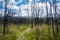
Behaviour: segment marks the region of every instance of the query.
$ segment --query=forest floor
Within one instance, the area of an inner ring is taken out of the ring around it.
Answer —
[[[39,40],[50,40],[51,39],[51,40],[55,40],[53,39],[53,32],[52,32],[52,27],[50,26],[51,28],[50,28],[50,34],[49,35],[48,26],[46,24],[42,24],[42,25],[34,25],[33,28],[31,28],[31,24],[30,25],[27,25],[27,24],[22,24],[21,26],[20,24],[15,25],[15,24],[11,24],[8,26],[8,29],[6,28],[7,30],[6,30],[6,36],[5,36],[5,39],[4,39],[4,36],[2,35],[2,26],[0,26],[0,32],[1,32],[1,34],[0,34],[0,40],[35,40],[36,37],[36,34],[37,32],[36,31],[38,31],[39,34]],[[59,35],[57,39],[60,40],[60,32],[59,32]],[[50,36],[50,39],[49,39],[49,36]],[[39,30],[39,31],[38,30]]]
[[[24,35],[26,33],[28,33],[34,30],[36,31],[36,29],[39,29],[41,31],[46,28],[41,26],[37,27],[39,26],[34,26],[33,28],[29,27],[25,30],[22,32],[21,32],[20,36],[20,40],[25,40]]]

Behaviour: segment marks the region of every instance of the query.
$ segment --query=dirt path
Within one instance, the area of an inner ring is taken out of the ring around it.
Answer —
[[[29,32],[31,28],[27,28],[26,30],[22,32],[20,36],[20,40],[24,40],[24,34],[25,32]]]

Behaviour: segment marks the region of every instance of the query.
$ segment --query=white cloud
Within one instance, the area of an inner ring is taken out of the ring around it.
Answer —
[[[27,3],[29,4],[19,6],[19,7],[14,4],[16,4],[22,1],[22,0],[16,3],[15,0],[10,0],[8,6],[6,6],[10,9],[11,8],[12,9],[18,10],[19,12],[19,8],[20,6],[22,11],[21,14],[23,16],[27,16],[28,14],[29,13],[30,17],[31,15],[31,3]],[[43,16],[46,16],[46,4],[44,3],[39,3],[39,7],[42,8],[43,6]],[[47,5],[48,9],[50,9],[50,5],[47,1],[47,3],[48,7]],[[14,16],[21,15],[19,13],[21,12],[18,13]],[[30,11],[28,12],[27,14],[27,9]],[[32,2],[32,0],[30,0],[28,1]],[[36,5],[38,4],[37,2]],[[12,6],[12,8],[10,7]],[[12,5],[12,4],[13,4],[14,5]]]
[[[15,4],[14,6],[13,4],[12,9],[17,9],[18,11],[18,8]]]
[[[19,8],[15,5],[9,4],[8,3],[7,8],[12,9],[18,10]]]
[[[29,16],[31,16],[31,4],[30,3],[25,5],[20,6],[22,11],[22,16],[28,16],[28,14],[29,12]],[[47,12],[46,14],[46,4],[44,3],[39,3],[39,6],[42,10],[43,8],[43,14],[42,15],[43,17],[46,16]],[[50,5],[47,1],[48,12],[50,12]],[[29,11],[27,14],[27,10],[28,9]],[[37,2],[36,5],[38,4]],[[40,14],[41,14],[41,13],[40,12]]]
[[[0,2],[3,1],[5,0],[0,0]]]
[[[17,4],[22,2],[24,0],[18,0],[18,2],[15,1],[15,0],[11,0],[8,2],[16,5],[17,5]]]
[[[27,11],[22,10],[22,16],[26,16],[27,14],[26,15]]]
[[[15,1],[16,0],[10,0],[9,3],[13,3],[14,5]]]
[[[57,6],[60,6],[60,3],[57,3]]]
[[[29,16],[31,15],[31,5],[29,4],[24,5],[20,6],[22,11],[22,16],[28,17],[27,16],[29,12]],[[27,9],[29,11],[27,14]]]
[[[1,17],[2,16],[4,16],[4,9],[0,10]]]
[[[43,9],[43,13],[42,16],[45,17],[46,17],[47,12],[46,9],[46,4],[44,3],[39,3],[39,7],[42,9]],[[50,6],[49,2],[47,2],[48,12],[51,17],[50,12]],[[55,10],[53,6],[52,8],[53,17],[55,12],[54,10]],[[58,5],[59,7],[56,8],[60,10],[60,9],[60,3],[57,3],[57,7]],[[29,16],[31,13],[31,3],[30,5],[29,14],[30,12]],[[27,6],[24,6],[23,9],[25,9],[26,8],[27,10]],[[38,4],[37,2],[36,5]],[[29,5],[29,4],[28,3],[28,5]],[[59,11],[58,12],[59,14]],[[40,14],[41,14],[41,13],[40,12]],[[42,8],[42,7],[43,7],[43,8]]]

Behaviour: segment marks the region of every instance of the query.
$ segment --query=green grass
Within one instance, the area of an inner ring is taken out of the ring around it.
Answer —
[[[45,25],[45,28],[40,30],[40,29],[36,31],[38,31],[38,33],[35,31],[37,30],[32,30],[31,32],[28,32],[24,34],[25,38],[25,40],[36,40],[36,33],[37,33],[38,37],[38,40],[60,40],[60,33],[59,31],[59,36],[56,36],[56,34],[53,36],[52,27],[50,25],[50,33],[47,32],[49,32],[48,29],[47,25]],[[43,27],[44,23],[43,25],[41,25],[39,26]],[[56,33],[56,31],[54,32]],[[39,33],[39,36],[38,34]]]
[[[0,25],[0,40],[20,40],[20,36],[22,32],[23,32],[29,28],[32,29],[28,32],[25,32],[24,35],[24,39],[27,40],[36,40],[36,34],[37,32],[36,33],[36,28],[33,28],[33,30],[30,26],[32,25],[28,26],[27,24],[16,24],[18,25],[14,24],[10,24],[7,28],[6,26],[6,35],[4,37],[2,34],[2,30],[3,26]],[[49,33],[48,28],[46,24],[43,24],[39,25],[40,29],[39,28],[39,32],[38,29],[37,30],[38,32],[39,34],[38,40],[53,40],[58,39],[56,40],[60,40],[60,33],[59,31],[59,36],[56,37],[56,36],[57,35],[53,36],[52,27],[50,25],[50,33],[49,35],[48,31]],[[33,26],[36,27],[37,27],[37,26]],[[43,28],[43,29],[42,30],[42,28]],[[60,29],[59,30],[60,32]],[[56,33],[56,32],[55,31],[55,33]],[[37,34],[37,35],[38,35],[38,34]],[[55,39],[54,39],[54,38],[55,38]]]
[[[6,28],[6,35],[4,36],[2,34],[0,35],[0,40],[19,40],[19,38],[22,31],[24,31],[26,28],[28,28],[26,24],[23,24],[23,25],[15,25],[15,24],[11,24]],[[2,31],[2,29],[0,29],[0,31]],[[2,27],[1,27],[2,28]],[[1,32],[2,33],[2,32]],[[2,36],[2,37],[1,37]]]

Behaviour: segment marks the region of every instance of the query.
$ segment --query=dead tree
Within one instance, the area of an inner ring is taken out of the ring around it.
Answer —
[[[31,3],[31,24],[32,22],[31,28],[33,28],[33,3]]]
[[[46,6],[47,18],[47,22],[48,28],[49,38],[50,40],[50,18],[48,14],[48,10],[47,3],[46,1]]]
[[[5,6],[4,17],[3,28],[3,35],[5,35],[6,29],[8,23],[8,19],[7,8],[7,0],[3,0],[5,1]]]
[[[60,35],[59,34],[59,29],[58,24],[57,13],[57,7],[56,0],[54,0],[53,4],[54,3],[54,5],[53,5],[55,10],[54,9],[55,13],[55,19],[56,31],[55,29],[56,33],[56,36]]]
[[[50,0],[50,12],[52,15],[52,25],[53,37],[54,35],[54,22],[53,11],[52,9],[53,5],[52,7],[53,1],[54,0]]]
[[[37,0],[35,0],[35,4],[34,2],[35,6],[34,5],[35,10],[34,8],[35,13],[34,13],[36,17],[34,17],[35,19],[36,31],[36,40],[39,40],[39,22],[38,24],[39,20],[39,1]]]

